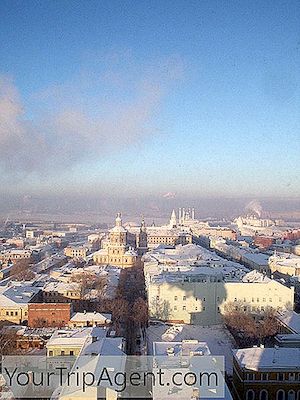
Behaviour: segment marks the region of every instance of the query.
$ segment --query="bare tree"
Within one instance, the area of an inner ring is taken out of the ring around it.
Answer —
[[[87,290],[93,287],[93,286],[95,282],[96,278],[95,274],[94,274],[90,272],[81,272],[83,273],[79,273],[73,274],[71,279],[73,283],[78,283],[80,287],[80,297],[83,298],[86,291]]]
[[[156,298],[154,298],[151,303],[151,309],[155,311],[151,314],[153,314],[152,316],[159,319],[164,321],[168,320],[170,315],[171,309],[170,304],[168,301],[164,300],[160,300]]]
[[[140,297],[138,298],[137,298],[133,304],[132,309],[132,319],[137,323],[141,325],[141,327],[146,327],[148,324],[148,306],[147,301]]]
[[[35,274],[30,268],[31,259],[22,259],[15,261],[12,268],[11,269],[10,273],[16,281],[17,280],[23,280],[27,281],[31,280],[35,278]]]

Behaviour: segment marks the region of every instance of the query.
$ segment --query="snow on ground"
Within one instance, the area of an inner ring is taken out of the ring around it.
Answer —
[[[160,323],[156,325],[150,325],[147,331],[147,346],[149,355],[153,355],[153,342],[158,341],[179,341],[191,339],[197,340],[202,342],[206,342],[212,355],[219,355],[225,357],[225,364],[226,372],[232,376],[233,362],[231,349],[235,348],[235,343],[233,338],[223,325],[204,326],[178,324],[174,325]]]

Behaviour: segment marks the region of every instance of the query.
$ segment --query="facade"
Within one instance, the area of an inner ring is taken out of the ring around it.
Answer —
[[[85,258],[87,254],[88,249],[86,247],[80,246],[69,246],[64,249],[64,252],[65,256],[72,258]]]
[[[177,255],[170,252],[161,253],[157,251],[144,256],[144,269],[149,308],[149,312],[152,317],[164,320],[189,324],[208,325],[222,323],[222,316],[230,304],[245,311],[256,313],[264,311],[268,308],[281,309],[293,308],[294,302],[294,289],[287,287],[275,280],[270,279],[264,275],[256,271],[249,272],[245,267],[221,258],[210,252],[198,246],[193,245],[177,248]],[[190,257],[188,252],[186,247],[190,249]]]
[[[12,250],[8,250],[0,252],[0,261],[3,261],[1,262],[6,263],[10,261],[14,261],[24,259],[30,259],[32,255],[32,251],[31,250],[15,249],[10,249]]]
[[[38,327],[61,327],[66,325],[69,323],[72,313],[72,307],[70,303],[28,303],[28,326],[33,328]]]
[[[131,248],[128,243],[128,233],[126,229],[122,226],[122,221],[120,212],[116,218],[116,222],[115,227],[110,230],[109,235],[109,240],[105,243],[104,241],[104,247],[100,250],[94,253],[93,259],[96,264],[103,265],[112,265],[117,266],[123,268],[127,268],[132,267],[136,264],[137,256],[136,251]]]
[[[246,348],[233,351],[233,391],[235,399],[240,400],[300,400],[300,371],[299,367],[300,353],[300,348],[258,348]]]
[[[8,321],[15,324],[21,324],[28,320],[28,303],[36,298],[41,289],[36,287],[31,286],[27,286],[23,284],[15,285],[8,287],[0,287],[0,320],[4,321]]]
[[[69,322],[69,327],[75,328],[84,327],[108,326],[111,322],[111,314],[104,314],[97,312],[82,312],[84,313],[76,312],[71,318]]]
[[[298,280],[300,281],[300,256],[292,255],[294,254],[277,253],[270,257],[269,262],[269,266],[272,273],[278,272],[280,274],[289,276],[294,277]]]
[[[69,283],[61,282],[48,282],[43,289],[42,295],[43,297],[43,301],[47,303],[50,302],[57,302],[59,303],[64,302],[68,302],[71,300],[77,300],[81,299],[81,289],[80,285],[76,282]]]

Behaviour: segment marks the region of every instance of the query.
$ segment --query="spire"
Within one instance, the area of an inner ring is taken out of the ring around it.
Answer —
[[[170,220],[170,227],[172,228],[177,226],[177,222],[175,210],[173,209]]]
[[[118,211],[117,216],[115,222],[116,222],[116,226],[121,227],[122,225],[121,213],[119,212]]]
[[[144,231],[142,232],[146,231],[146,226],[143,214],[142,216],[141,227],[141,231]]]

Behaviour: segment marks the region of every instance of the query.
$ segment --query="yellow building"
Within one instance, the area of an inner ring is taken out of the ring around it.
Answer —
[[[276,273],[277,272],[284,275],[292,276],[296,278],[300,281],[300,257],[296,255],[283,253],[279,253],[281,254],[275,254],[269,258],[269,266],[272,273]]]
[[[109,231],[109,238],[108,242],[104,243],[103,248],[93,254],[93,259],[96,264],[102,265],[112,265],[117,266],[122,268],[126,268],[134,266],[136,262],[137,257],[137,253],[129,246],[127,236],[128,232],[122,225],[121,213],[118,213],[116,220],[116,226]]]
[[[0,320],[4,321],[8,321],[16,324],[20,324],[28,320],[28,302],[34,299],[40,291],[40,288],[29,286],[20,285],[22,284],[9,287],[1,287],[0,292]]]
[[[226,260],[207,250],[195,245],[178,246],[173,250],[156,250],[144,256],[144,270],[148,299],[150,316],[164,320],[174,321],[191,324],[208,325],[220,323],[223,315],[229,306],[253,313],[262,312],[271,307],[278,310],[293,309],[294,303],[294,287],[290,288],[278,282],[255,270],[251,271],[239,264]]]
[[[72,258],[85,258],[87,254],[87,249],[86,247],[78,246],[69,246],[64,249],[64,252],[65,256]]]
[[[46,301],[57,302],[70,299],[77,300],[81,299],[81,288],[79,283],[75,282],[62,282],[57,281],[53,282],[50,282],[44,287],[43,292],[44,300]]]

